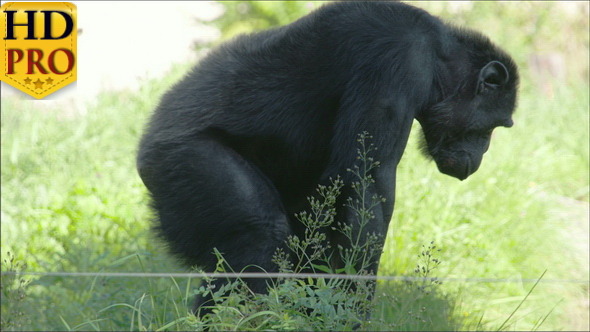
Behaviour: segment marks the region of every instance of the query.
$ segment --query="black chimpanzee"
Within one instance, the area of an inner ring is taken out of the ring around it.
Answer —
[[[378,148],[372,156],[382,164],[371,171],[376,184],[369,190],[387,199],[373,211],[376,217],[363,231],[385,235],[393,210],[397,167],[407,142],[413,118],[422,125],[427,150],[442,172],[462,180],[477,170],[490,142],[491,131],[498,126],[511,127],[517,92],[518,76],[516,65],[508,55],[479,33],[448,25],[420,9],[399,2],[340,2],[326,5],[289,25],[237,38],[212,51],[162,98],[140,143],[137,165],[141,177],[151,194],[159,222],[158,230],[174,252],[187,263],[212,271],[217,263],[212,249],[217,248],[236,272],[254,264],[269,272],[277,269],[270,259],[291,233],[301,236],[304,230],[293,214],[306,209],[307,200],[317,186],[339,176],[347,183],[353,181],[347,169],[355,165],[357,153],[357,135],[365,130],[373,135],[372,143]],[[357,220],[340,201],[336,217],[338,221],[353,224]],[[247,280],[253,292],[265,292],[266,286],[264,279]],[[346,186],[340,197],[352,196]],[[376,273],[379,257],[371,264]]]

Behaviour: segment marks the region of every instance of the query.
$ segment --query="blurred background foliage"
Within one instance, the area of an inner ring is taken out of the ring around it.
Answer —
[[[217,42],[222,42],[228,39],[244,33],[249,33],[273,27],[287,24],[295,20],[308,13],[319,6],[326,1],[226,1],[221,1],[220,4],[224,7],[224,12],[222,16],[214,21],[213,24],[222,31],[222,38]]]

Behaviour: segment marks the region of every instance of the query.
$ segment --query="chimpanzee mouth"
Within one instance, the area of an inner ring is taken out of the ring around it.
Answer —
[[[477,170],[477,164],[475,168],[473,163],[468,153],[453,153],[451,154],[447,154],[435,159],[438,168],[441,173],[454,177],[462,181],[467,178]]]

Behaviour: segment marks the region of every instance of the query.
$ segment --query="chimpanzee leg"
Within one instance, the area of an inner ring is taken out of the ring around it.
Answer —
[[[190,264],[198,266],[209,272],[214,271],[217,261],[213,253],[214,247],[221,253],[233,271],[262,271],[273,272],[277,270],[271,259],[277,247],[284,247],[286,238],[292,232],[278,193],[272,183],[258,168],[220,140],[204,135],[190,142],[183,142],[145,151],[138,161],[141,176],[152,194],[154,208],[157,212],[159,223],[158,230],[173,252]],[[244,279],[254,292],[266,292],[266,279]],[[198,297],[195,310],[208,299]],[[217,287],[221,285],[223,280],[216,280]]]

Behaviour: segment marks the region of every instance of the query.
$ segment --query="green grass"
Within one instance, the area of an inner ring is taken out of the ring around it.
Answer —
[[[588,85],[561,88],[553,99],[538,98],[534,92],[523,92],[513,129],[498,129],[481,169],[467,181],[460,182],[438,173],[435,166],[420,156],[416,147],[417,127],[399,169],[397,204],[382,262],[381,274],[411,275],[416,264],[420,246],[433,240],[442,248],[438,277],[536,278],[547,268],[546,279],[588,279],[588,274],[578,248],[569,239],[575,231],[575,220],[566,219],[568,207],[559,198],[588,202]],[[183,271],[166,254],[162,245],[151,236],[146,193],[134,169],[134,153],[142,126],[166,84],[148,82],[138,94],[107,94],[83,116],[65,117],[56,112],[36,110],[26,101],[2,100],[2,255],[10,251],[32,271]],[[180,328],[191,321],[186,310],[192,291],[185,280],[156,279],[37,277],[27,288],[26,305],[20,307],[27,329],[47,330],[80,329],[112,330],[162,327],[180,318],[188,320],[175,322],[169,328]],[[441,295],[406,304],[416,296],[410,288],[383,284],[379,290],[388,293],[389,302],[378,310],[394,321],[403,321],[408,306],[428,308],[428,317],[439,317],[439,325],[451,316],[461,320],[461,324],[476,324],[482,314],[485,328],[498,328],[531,288],[531,283],[467,283],[449,282],[441,285]],[[567,329],[571,313],[588,288],[570,284],[541,283],[516,314],[510,329],[530,329],[557,305],[543,329]],[[3,303],[3,310],[10,310],[10,304]]]
[[[500,29],[483,14],[480,24],[472,17],[457,16],[470,26],[489,26],[498,42],[509,45],[523,71],[521,95],[513,129],[497,129],[480,170],[463,183],[438,173],[436,166],[418,155],[416,126],[398,172],[396,208],[381,265],[382,275],[412,275],[422,246],[434,240],[442,250],[438,257],[442,262],[433,275],[447,277],[536,279],[547,269],[544,279],[588,279],[588,263],[577,235],[588,232],[584,226],[589,197],[589,89],[587,77],[573,76],[554,87],[553,97],[542,93],[527,66],[526,56],[537,41],[528,41],[518,28],[523,14],[513,9],[493,14],[514,17],[506,29]],[[182,66],[164,80],[146,82],[138,93],[114,93],[102,95],[86,114],[73,115],[39,109],[36,102],[2,97],[1,130],[1,251],[3,260],[12,252],[17,262],[27,263],[26,271],[103,271],[170,272],[185,271],[167,255],[163,246],[151,234],[146,191],[135,171],[134,157],[141,129],[162,92],[187,69]],[[2,313],[4,329],[47,330],[122,330],[189,329],[197,323],[187,312],[196,285],[184,279],[34,277],[28,287],[3,275]],[[380,283],[375,319],[397,324],[396,329],[435,329],[492,330],[500,328],[531,289],[534,283],[445,282],[428,296],[402,283]],[[540,283],[503,328],[510,330],[532,330],[551,312],[540,328],[544,330],[587,329],[588,314],[582,303],[588,299],[588,284]],[[566,56],[587,59],[587,38],[581,53],[572,52]],[[553,20],[537,29],[537,33],[544,37]],[[484,13],[489,3],[475,6],[474,13]],[[546,42],[561,46],[563,39],[547,37]],[[3,262],[2,271],[13,268],[14,263]],[[3,318],[11,317],[10,326]]]
[[[531,93],[523,93],[515,120],[516,125],[510,129],[498,129],[480,170],[469,179],[461,183],[438,173],[433,163],[428,168],[415,147],[415,138],[401,162],[396,210],[385,251],[390,258],[382,262],[383,273],[402,274],[407,273],[417,249],[429,236],[444,248],[438,273],[451,277],[523,278],[535,279],[547,269],[546,279],[588,279],[588,263],[584,260],[584,244],[571,241],[575,233],[584,231],[583,223],[588,199],[588,85],[577,88],[562,89],[553,100],[539,98]],[[471,283],[462,285],[445,285],[450,289],[456,289],[462,293],[462,315],[476,317],[482,313],[494,324],[507,317],[533,284],[510,283],[506,284]],[[546,323],[545,329],[567,329],[568,311],[574,310],[575,298],[587,298],[587,286],[580,288],[572,285],[541,283],[521,309],[528,313],[514,325],[514,329],[530,329],[532,321],[548,312],[560,299],[564,301]],[[578,204],[564,204],[565,197],[572,201],[581,200]],[[572,219],[572,208],[577,208],[578,219]],[[574,125],[564,119],[576,119]]]

